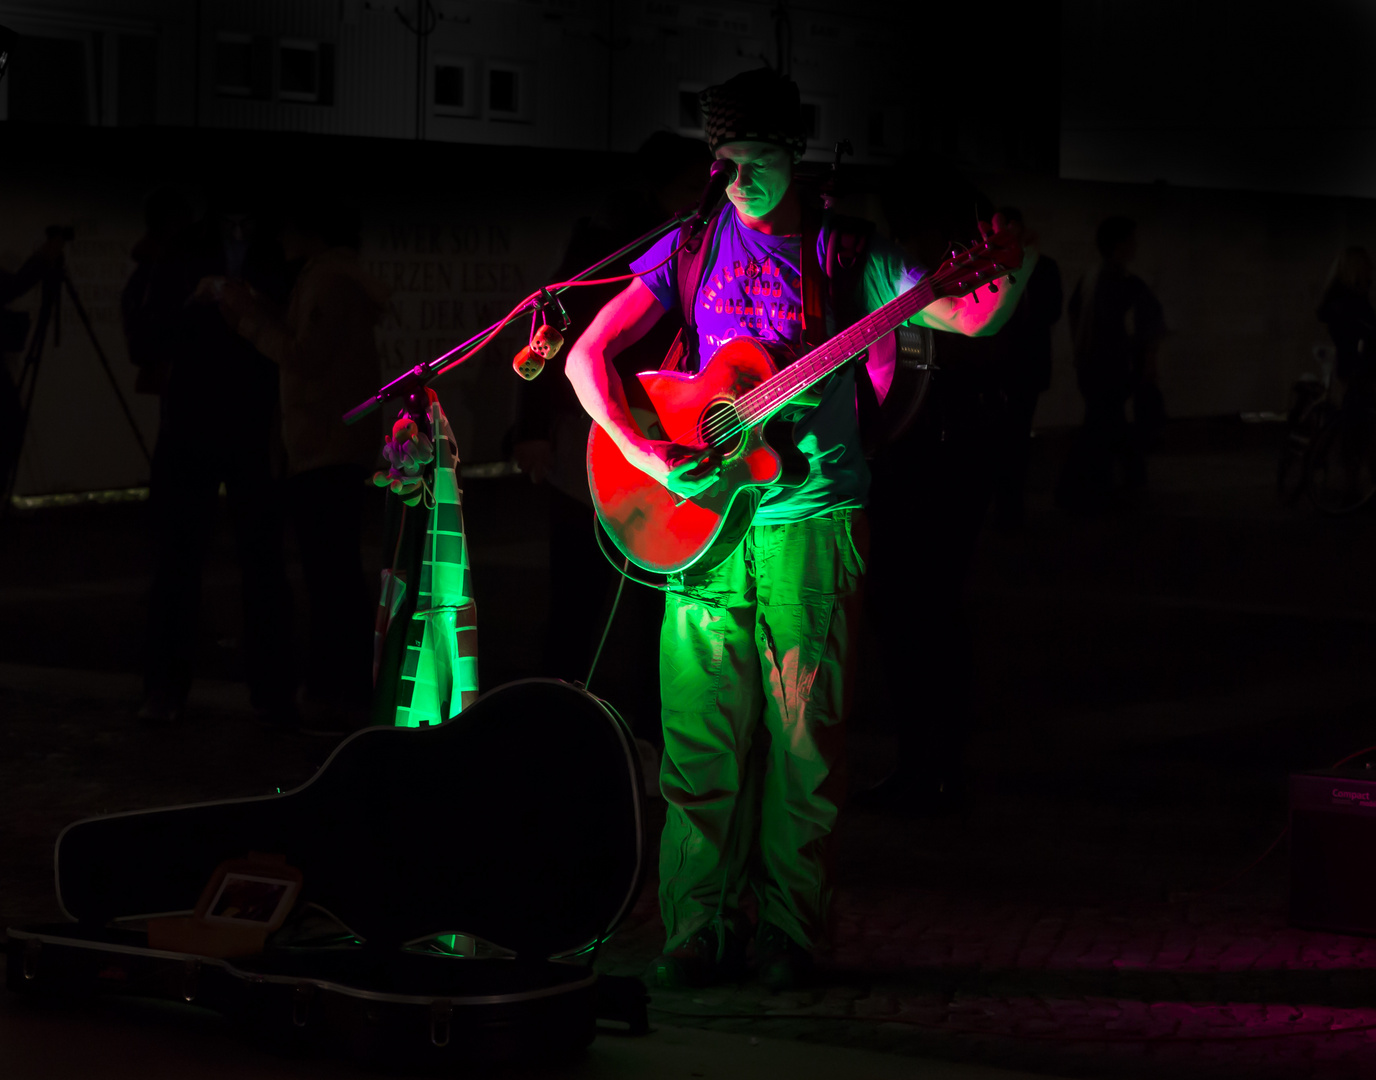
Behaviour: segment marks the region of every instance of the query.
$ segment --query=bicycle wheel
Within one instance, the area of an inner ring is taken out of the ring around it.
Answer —
[[[1294,503],[1305,492],[1308,478],[1308,459],[1310,450],[1313,445],[1318,426],[1317,422],[1311,422],[1311,416],[1306,416],[1297,424],[1287,430],[1277,462],[1276,483],[1278,496],[1286,503]]]
[[[1289,411],[1285,436],[1278,456],[1276,477],[1277,493],[1284,503],[1294,503],[1305,492],[1309,471],[1309,455],[1319,432],[1331,411],[1326,395],[1318,384],[1301,380],[1292,391],[1293,402]]]
[[[1321,428],[1312,446],[1306,472],[1305,490],[1314,506],[1324,514],[1338,516],[1352,513],[1362,508],[1376,496],[1376,416],[1363,409],[1359,414],[1335,412]]]

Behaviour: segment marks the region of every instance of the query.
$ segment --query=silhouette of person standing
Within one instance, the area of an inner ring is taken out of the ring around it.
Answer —
[[[229,282],[244,282],[279,303],[286,297],[281,252],[264,235],[250,198],[242,189],[230,185],[174,257],[175,267],[160,280],[157,296],[149,298],[149,317],[161,324],[171,361],[162,395],[161,421],[150,477],[156,567],[150,597],[144,701],[138,717],[151,723],[180,720],[191,684],[198,640],[202,562],[214,529],[220,485],[224,484],[242,579],[243,625],[241,653],[253,708],[265,724],[288,724],[294,721],[289,662],[291,603],[283,555],[283,526],[274,473],[274,449],[277,445],[278,378],[274,364],[227,326],[213,302],[215,292]]]
[[[1119,488],[1116,469],[1121,468],[1124,487],[1135,488],[1146,485],[1144,448],[1127,421],[1126,403],[1145,386],[1155,387],[1157,350],[1166,329],[1161,305],[1143,280],[1127,270],[1136,252],[1136,222],[1117,215],[1101,222],[1095,238],[1102,262],[1078,283],[1067,308],[1073,335],[1077,381],[1085,403],[1085,419],[1057,491],[1057,502],[1069,508],[1098,509],[1107,506]]]
[[[1004,404],[995,421],[994,502],[995,524],[1005,528],[1016,528],[1024,519],[1024,492],[1031,448],[1031,428],[1040,395],[1050,387],[1052,371],[1051,329],[1062,315],[1063,295],[1061,276],[1057,262],[1043,253],[1033,268],[1021,300],[1012,317],[995,338],[998,355],[996,382],[1003,390]],[[1035,243],[1035,237],[1025,226],[1021,212],[1013,206],[1000,210],[1007,227],[1023,244]]]

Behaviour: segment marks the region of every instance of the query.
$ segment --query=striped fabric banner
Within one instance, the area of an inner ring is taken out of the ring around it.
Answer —
[[[476,608],[471,589],[471,572],[464,530],[455,441],[445,414],[437,401],[431,401],[430,418],[436,453],[433,484],[434,498],[426,537],[415,612],[407,629],[406,649],[398,689],[395,726],[418,727],[442,723],[476,700],[478,690]]]

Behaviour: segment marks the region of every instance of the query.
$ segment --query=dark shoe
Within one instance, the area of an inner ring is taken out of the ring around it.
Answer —
[[[810,951],[799,944],[783,929],[765,921],[761,921],[756,932],[755,951],[757,972],[761,983],[770,991],[779,992],[799,989],[811,980],[815,964]]]
[[[701,987],[738,978],[743,973],[746,939],[743,920],[739,916],[717,917],[693,934],[682,946],[658,956],[653,962],[648,973],[650,983],[659,989],[678,990]]]

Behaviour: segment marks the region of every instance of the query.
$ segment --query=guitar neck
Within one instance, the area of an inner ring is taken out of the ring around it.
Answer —
[[[742,426],[750,426],[766,420],[799,396],[934,301],[936,296],[932,286],[925,279],[788,366],[737,400],[736,407]]]

